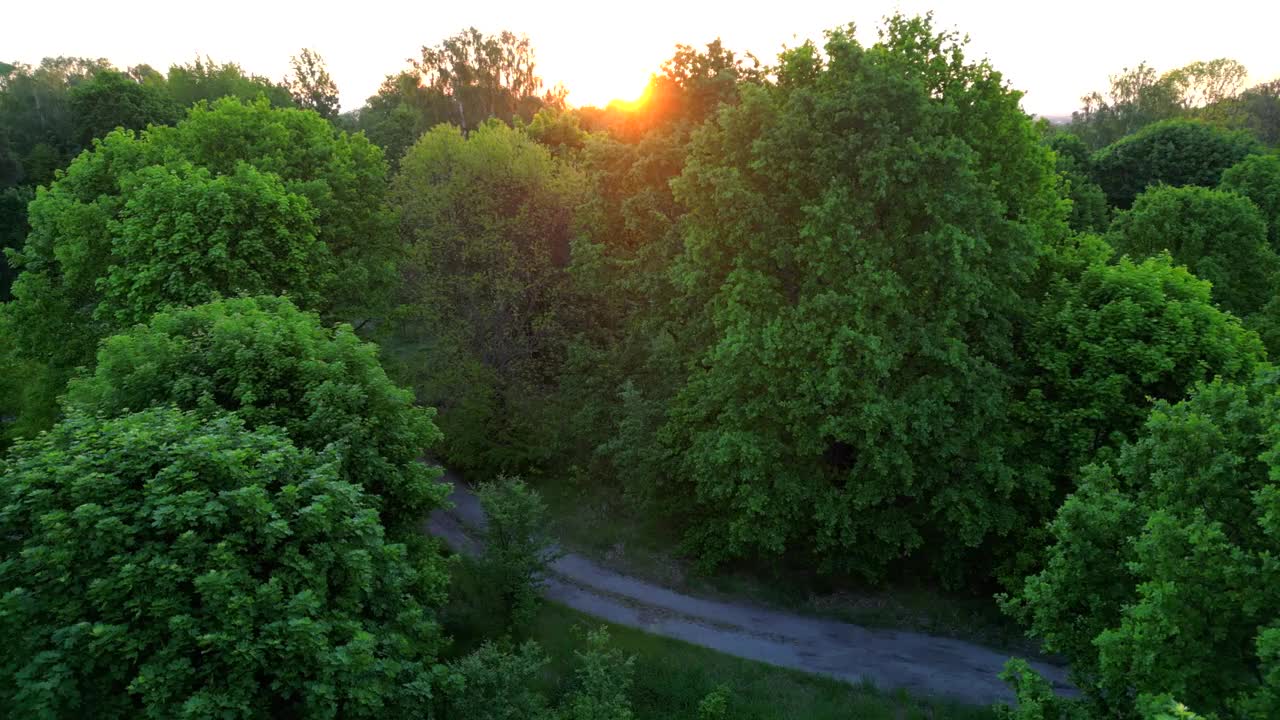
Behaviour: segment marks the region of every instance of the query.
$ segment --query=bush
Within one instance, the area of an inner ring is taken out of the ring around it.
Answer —
[[[1265,223],[1253,202],[1234,193],[1199,187],[1162,187],[1151,188],[1138,197],[1130,210],[1118,214],[1111,228],[1111,240],[1118,250],[1137,259],[1157,255],[1167,250],[1177,263],[1185,265],[1197,277],[1212,283],[1214,301],[1240,317],[1247,317],[1263,308],[1275,293],[1275,280],[1280,261],[1267,242]]]
[[[1229,131],[1204,123],[1187,120],[1168,120],[1150,125],[1098,151],[1093,158],[1093,176],[1113,207],[1127,210],[1138,195],[1151,186],[1161,184],[1176,186],[1192,185],[1210,187],[1217,185],[1224,170],[1239,162],[1249,155],[1262,150],[1261,146],[1249,133],[1242,131]]]
[[[481,535],[482,552],[478,562],[479,574],[500,603],[500,612],[507,628],[522,632],[528,628],[536,615],[546,574],[557,556],[547,531],[548,521],[545,504],[536,490],[529,487],[519,478],[500,477],[496,482],[482,483],[476,490],[487,519]]]
[[[488,641],[478,649],[459,660],[449,664],[448,684],[443,693],[443,717],[470,720],[534,720],[548,717],[547,699],[533,687],[549,660],[537,643],[529,640],[514,651]]]
[[[301,311],[285,298],[265,297],[232,299],[157,314],[147,323],[103,342],[94,373],[71,381],[65,402],[69,408],[95,414],[118,415],[156,405],[171,405],[204,413],[235,412],[250,429],[271,425],[282,428],[298,447],[319,451],[334,444],[339,452],[342,478],[365,488],[393,533],[415,535],[423,518],[443,501],[449,486],[435,481],[440,471],[418,461],[424,452],[441,438],[430,409],[414,407],[412,395],[390,382],[377,360],[378,347],[361,341],[349,327],[324,328],[316,315]]]
[[[248,429],[235,415],[203,416],[160,408],[112,419],[97,419],[75,412],[49,432],[17,444],[4,464],[0,500],[0,702],[13,716],[122,718],[417,717],[432,694],[434,658],[442,642],[432,610],[442,601],[447,577],[435,556],[413,557],[404,545],[388,543],[370,494],[340,476],[337,449],[320,452],[299,449],[277,428]]]
[[[633,715],[628,694],[632,683],[635,658],[624,656],[620,650],[609,648],[609,636],[607,630],[602,627],[587,634],[588,648],[584,651],[575,651],[579,665],[575,673],[575,688],[560,706],[557,720],[632,720]]]
[[[1272,717],[1280,702],[1280,570],[1273,553],[1280,536],[1280,455],[1276,450],[1280,413],[1277,371],[1267,367],[1247,386],[1216,381],[1202,387],[1189,399],[1174,405],[1159,401],[1139,435],[1112,459],[1086,468],[1077,491],[1065,501],[1051,527],[1052,540],[1045,569],[1028,579],[1019,596],[1005,607],[1025,622],[1050,652],[1062,653],[1071,664],[1074,678],[1098,713],[1110,716],[1132,713],[1135,701],[1168,693],[1207,714],[1250,720]]]

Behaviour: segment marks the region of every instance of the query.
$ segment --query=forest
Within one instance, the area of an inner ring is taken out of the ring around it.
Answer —
[[[891,16],[864,43],[851,23],[762,59],[722,45],[676,46],[637,103],[577,108],[542,78],[528,37],[467,29],[424,48],[360,107],[344,111],[322,56],[302,49],[279,82],[206,57],[161,70],[74,56],[0,65],[0,601],[0,716],[18,718],[430,718],[584,720],[854,717],[1032,720],[1272,720],[1280,716],[1280,371],[1269,358],[1280,353],[1280,78],[1254,86],[1241,63],[1218,57],[1171,69],[1122,68],[1064,124],[1027,115],[1018,89],[930,16]],[[748,669],[702,674],[723,661],[667,649],[541,599],[557,553],[589,543],[588,534],[636,532],[702,577],[743,577],[803,593],[924,592],[934,604],[976,606],[1019,638],[1000,677],[1016,700],[978,707]],[[450,496],[444,468],[473,486],[488,516],[477,555],[455,552],[422,525]],[[856,711],[780,705],[792,686],[805,697],[862,693]],[[1069,692],[1036,673],[1032,658],[1069,667]]]

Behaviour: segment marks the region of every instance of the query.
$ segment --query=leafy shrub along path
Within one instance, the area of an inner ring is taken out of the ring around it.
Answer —
[[[682,594],[614,572],[576,554],[568,552],[553,564],[553,573],[546,585],[546,597],[576,610],[619,624],[706,647],[732,655],[858,683],[869,681],[884,689],[904,689],[918,695],[939,695],[980,705],[1014,698],[997,676],[1008,656],[976,644],[911,632],[870,629],[850,624],[761,609],[742,604],[708,600]],[[477,497],[457,477],[445,474],[453,484],[452,509],[433,512],[426,529],[459,552],[470,553],[478,549],[469,529],[483,526],[485,518]],[[1032,666],[1063,693],[1073,693],[1064,668],[1035,662]]]

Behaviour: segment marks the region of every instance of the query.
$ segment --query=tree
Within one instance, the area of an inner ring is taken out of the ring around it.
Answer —
[[[65,402],[72,410],[112,417],[159,404],[207,413],[234,412],[251,430],[267,426],[279,427],[298,448],[319,452],[331,446],[341,450],[338,467],[341,479],[364,489],[390,532],[416,537],[422,518],[442,503],[449,486],[434,481],[440,471],[418,462],[424,452],[441,439],[430,409],[415,407],[411,393],[392,384],[377,360],[377,346],[360,341],[347,325],[326,329],[314,314],[304,312],[282,297],[230,299],[161,313],[102,344],[93,373],[71,380]]]
[[[323,58],[317,53],[304,47],[299,54],[291,58],[292,73],[284,80],[298,108],[312,110],[330,121],[337,117],[340,107],[337,87],[328,72]]]
[[[175,123],[183,115],[181,108],[170,96],[166,87],[159,82],[139,82],[127,75],[115,70],[99,70],[90,79],[79,84],[69,91],[70,104],[79,132],[78,143],[84,147],[90,146],[93,139],[103,137],[113,129],[142,130],[153,124],[166,125]]]
[[[1248,379],[1265,354],[1257,335],[1244,329],[1236,318],[1216,308],[1210,301],[1210,285],[1171,263],[1167,254],[1137,262],[1122,257],[1117,263],[1094,260],[1080,270],[1059,275],[1037,307],[1035,318],[1027,330],[1023,356],[1028,367],[1025,394],[1015,411],[1029,425],[1030,450],[1053,481],[1047,496],[1039,498],[1040,518],[1047,519],[1073,488],[1080,469],[1104,452],[1132,438],[1147,416],[1153,400],[1180,401],[1195,385],[1218,377],[1231,381]],[[1038,546],[1029,542],[1020,552],[1033,554]]]
[[[1070,661],[1075,679],[1101,717],[1125,717],[1136,701],[1168,693],[1207,714],[1252,720],[1272,717],[1280,699],[1280,572],[1273,554],[1280,531],[1280,490],[1274,430],[1280,421],[1275,369],[1267,367],[1248,385],[1210,382],[1181,404],[1158,401],[1140,434],[1112,459],[1087,467],[1078,490],[1062,505],[1052,525],[1047,567],[1030,579],[1008,609],[1027,624],[1049,651],[1062,653]]]
[[[155,127],[141,135],[115,131],[73,163],[63,176],[30,204],[30,232],[24,250],[9,257],[21,274],[13,286],[14,301],[3,308],[0,318],[19,358],[46,366],[57,389],[75,367],[91,363],[98,341],[159,308],[245,293],[288,293],[331,318],[357,320],[386,312],[398,250],[385,200],[386,168],[379,151],[363,138],[340,132],[311,112],[272,109],[264,99],[251,104],[225,100],[196,108],[175,127]]]
[[[1162,75],[1144,62],[1132,69],[1124,68],[1121,73],[1109,77],[1110,89],[1106,95],[1096,91],[1081,98],[1083,108],[1072,115],[1072,130],[1086,140],[1093,149],[1106,146],[1155,122],[1171,119],[1181,114],[1182,106],[1179,79],[1169,74]]]
[[[422,83],[452,101],[454,116],[448,120],[469,131],[493,117],[509,123],[516,117],[524,99],[537,97],[544,83],[536,72],[535,54],[528,38],[504,30],[497,35],[486,36],[473,26],[446,39],[436,46],[423,46],[420,60],[411,63]],[[527,121],[533,116],[531,111],[523,118]]]
[[[1216,186],[1223,171],[1260,149],[1259,144],[1247,133],[1240,131],[1226,131],[1207,124],[1188,120],[1172,120],[1151,125],[1110,145],[1097,153],[1093,159],[1095,180],[1102,188],[1112,206],[1121,209],[1128,209],[1136,197],[1151,185],[1162,183],[1174,186],[1194,185],[1208,187]]]
[[[168,73],[168,88],[175,101],[183,108],[188,108],[201,101],[213,102],[226,97],[233,97],[243,101],[253,101],[263,95],[273,107],[286,108],[294,106],[293,97],[287,87],[260,76],[248,74],[236,63],[219,64],[209,57],[201,58],[197,56],[191,63],[171,66]]]
[[[1079,232],[1104,232],[1109,222],[1109,213],[1105,197],[1100,187],[1091,179],[1092,160],[1088,149],[1079,137],[1070,133],[1059,133],[1048,139],[1048,145],[1055,153],[1057,170],[1062,179],[1062,192],[1072,203],[1068,221],[1071,228]]]
[[[70,89],[91,79],[97,72],[111,69],[106,60],[68,57],[44,58],[36,68],[21,64],[5,64],[0,75],[0,133],[7,137],[9,161],[9,183],[34,186],[51,182],[55,170],[63,168],[80,149],[81,133],[71,106]]]
[[[1280,155],[1252,155],[1224,171],[1219,188],[1242,195],[1250,200],[1256,205],[1267,225],[1269,243],[1272,250],[1280,254]]]
[[[539,493],[519,478],[499,477],[496,481],[481,484],[477,492],[487,520],[481,536],[482,551],[476,565],[492,596],[498,599],[504,627],[520,633],[526,632],[535,619],[547,574],[557,555],[547,529],[548,522],[546,507]]]
[[[1200,187],[1179,187],[1160,186],[1151,189],[1138,196],[1131,209],[1117,214],[1109,236],[1117,249],[1136,258],[1150,257],[1168,251],[1176,262],[1186,265],[1196,276],[1213,284],[1213,299],[1224,308],[1242,317],[1248,317],[1263,308],[1274,294],[1276,273],[1280,268],[1280,260],[1268,245],[1266,225],[1256,206],[1247,198],[1228,192]]]
[[[680,338],[688,374],[662,433],[694,500],[688,537],[706,562],[791,552],[811,557],[816,568],[880,578],[910,555],[944,575],[958,576],[958,557],[1023,520],[1011,497],[1018,483],[1005,459],[1012,321],[1025,304],[1020,295],[1045,237],[1066,232],[1050,154],[999,73],[984,62],[967,62],[958,35],[934,32],[930,18],[893,17],[870,48],[858,44],[850,27],[829,31],[824,56],[810,43],[784,52],[770,87],[744,87],[739,105],[721,111],[695,135],[689,158],[673,189],[686,206],[684,248],[673,269],[687,319]]]
[[[278,428],[248,429],[236,415],[206,416],[158,408],[109,420],[75,413],[36,440],[19,443],[0,468],[0,628],[6,640],[0,648],[0,700],[11,712],[30,717],[158,717],[227,718],[301,717],[416,718],[433,695],[435,657],[444,643],[434,619],[448,576],[438,556],[409,554],[405,546],[386,540],[373,497],[338,473],[342,449],[301,450]]]
[[[517,472],[548,457],[554,430],[546,400],[560,365],[565,343],[564,314],[572,309],[566,299],[570,241],[584,189],[580,175],[521,132],[494,121],[465,136],[457,127],[439,126],[424,135],[402,161],[392,196],[400,215],[401,238],[408,250],[404,290],[408,314],[402,335],[429,353],[432,363],[407,368],[422,401],[440,408],[445,457],[453,464],[487,473]]]

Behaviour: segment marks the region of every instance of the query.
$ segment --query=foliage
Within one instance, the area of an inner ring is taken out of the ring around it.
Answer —
[[[3,323],[21,359],[46,366],[52,378],[66,378],[74,367],[91,363],[98,340],[164,306],[198,302],[241,293],[287,293],[330,317],[348,320],[386,311],[397,252],[385,200],[385,165],[379,152],[362,137],[345,135],[311,112],[272,109],[265,100],[249,105],[226,100],[196,108],[176,127],[156,127],[140,135],[116,131],[79,158],[30,204],[30,232],[24,249],[9,258],[21,272],[12,289],[15,300],[3,309]]]
[[[0,190],[0,253],[11,249],[16,251],[21,249],[28,231],[27,210],[28,203],[34,198],[34,191],[29,187],[13,187]],[[11,297],[10,289],[17,272],[9,263],[6,255],[0,258],[0,302],[7,302]]]
[[[862,47],[847,28],[828,33],[825,59],[811,43],[783,53],[773,87],[744,89],[740,105],[724,109],[696,135],[675,194],[686,206],[684,248],[673,269],[688,319],[679,340],[689,375],[663,432],[696,499],[689,537],[704,561],[812,552],[820,569],[856,572],[875,579],[913,554],[941,573],[959,573],[959,556],[1022,521],[1010,497],[1018,484],[1005,460],[1009,384],[1002,368],[1010,360],[1012,320],[1021,310],[1021,294],[1045,237],[1065,230],[1050,156],[1000,75],[984,62],[966,62],[959,37],[933,31],[929,18],[891,18],[877,45]]]
[[[167,82],[169,93],[181,107],[188,108],[202,101],[211,103],[222,98],[231,97],[243,101],[252,102],[263,96],[273,107],[285,108],[294,107],[293,98],[288,88],[264,77],[248,74],[236,63],[218,63],[208,56],[202,58],[197,56],[191,63],[174,65],[169,68]]]
[[[519,114],[527,121],[543,104],[537,95],[544,83],[536,71],[535,53],[527,36],[518,36],[508,30],[488,37],[472,26],[446,39],[436,46],[423,46],[420,61],[414,61],[413,66],[423,84],[451,100],[456,117],[450,120],[466,130],[474,129],[493,117],[509,124]]]
[[[1248,198],[1256,205],[1267,225],[1269,243],[1273,252],[1280,253],[1280,155],[1270,154],[1268,155],[1252,155],[1224,171],[1220,182],[1219,189],[1235,192]]]
[[[69,57],[44,58],[35,68],[22,64],[5,65],[0,73],[0,156],[6,156],[0,175],[0,187],[23,184],[33,186],[50,182],[56,170],[63,167],[79,151],[77,122],[71,106],[70,89],[92,78],[96,73],[109,67],[105,60]]]
[[[537,611],[545,578],[557,555],[549,535],[546,507],[538,492],[527,485],[519,478],[500,477],[497,481],[479,484],[477,493],[487,521],[481,535],[482,551],[477,563],[481,575],[493,596],[499,600],[503,626],[521,633],[526,632]]]
[[[1268,244],[1266,225],[1256,206],[1247,198],[1228,192],[1200,187],[1177,187],[1161,186],[1149,190],[1138,196],[1131,209],[1117,214],[1109,237],[1117,249],[1136,258],[1148,257],[1168,251],[1176,262],[1184,265],[1198,277],[1213,284],[1213,299],[1224,308],[1244,318],[1260,310],[1274,294],[1275,273],[1280,269],[1280,260]]]
[[[1201,387],[1190,399],[1174,405],[1159,400],[1139,436],[1109,460],[1086,468],[1078,490],[1065,501],[1051,527],[1052,540],[1045,569],[1031,578],[1007,608],[1025,621],[1049,651],[1065,654],[1077,681],[1098,713],[1131,712],[1136,697],[1171,694],[1193,707],[1230,718],[1272,718],[1280,698],[1280,570],[1273,553],[1280,534],[1280,474],[1276,448],[1280,411],[1276,371],[1268,367],[1248,386],[1216,381]]]
[[[1016,706],[1001,704],[996,705],[996,717],[1000,720],[1090,720],[1086,707],[1077,700],[1060,697],[1049,682],[1037,673],[1026,661],[1019,658],[1011,658],[998,677],[1011,687],[1016,697]]]
[[[1246,379],[1265,355],[1259,339],[1236,319],[1210,303],[1210,285],[1170,262],[1167,255],[1135,262],[1125,257],[1114,263],[1095,261],[1078,271],[1057,276],[1029,326],[1022,355],[1028,365],[1025,396],[1015,409],[1028,425],[1038,466],[1047,469],[1055,481],[1048,496],[1039,499],[1043,517],[1049,516],[1071,487],[1077,471],[1101,450],[1119,445],[1142,425],[1154,400],[1179,401],[1198,383],[1220,377],[1229,380]]]
[[[328,72],[323,58],[313,50],[305,48],[290,59],[291,73],[286,79],[286,84],[297,107],[314,111],[322,117],[332,120],[339,114],[340,106],[337,87]]]
[[[1233,101],[1240,92],[1248,73],[1243,64],[1228,58],[1220,58],[1208,61],[1197,61],[1163,74],[1144,63],[1110,77],[1110,89],[1106,95],[1095,91],[1082,98],[1083,107],[1079,112],[1073,113],[1071,129],[1095,148],[1111,144],[1155,122],[1193,115],[1198,111],[1207,118],[1220,114],[1220,109]]]
[[[1057,170],[1062,179],[1062,192],[1072,203],[1068,224],[1074,230],[1080,232],[1100,232],[1105,230],[1109,222],[1109,213],[1105,197],[1100,187],[1091,179],[1092,161],[1090,154],[1082,140],[1071,133],[1058,133],[1048,140],[1048,144],[1055,154]]]
[[[1261,149],[1256,140],[1246,132],[1224,130],[1204,123],[1188,120],[1171,120],[1151,125],[1100,150],[1093,158],[1094,179],[1101,187],[1111,206],[1122,209],[1130,208],[1136,197],[1149,187],[1161,183],[1174,186],[1195,185],[1209,187],[1217,185],[1223,171]]]
[[[70,105],[79,131],[78,143],[84,147],[90,147],[93,139],[103,137],[116,128],[131,130],[144,130],[150,125],[171,125],[183,115],[182,110],[169,94],[165,86],[155,83],[140,83],[120,71],[103,69],[96,72],[92,78],[71,88],[68,93]]]
[[[575,652],[579,666],[575,674],[576,686],[562,705],[558,714],[558,720],[630,720],[634,717],[628,696],[633,680],[635,657],[625,656],[621,650],[609,647],[609,634],[607,628],[601,627],[587,632],[587,650]]]
[[[421,705],[432,696],[434,659],[442,640],[432,618],[447,579],[436,559],[410,556],[405,547],[385,540],[374,502],[362,489],[340,478],[336,448],[319,453],[298,449],[276,428],[247,429],[234,415],[203,417],[170,409],[155,409],[106,421],[77,413],[35,440],[19,443],[4,465],[0,493],[0,626],[6,641],[0,649],[0,697],[10,711],[28,717],[92,716],[106,718],[420,717]]]
[[[549,719],[546,697],[534,689],[534,683],[549,661],[545,653],[534,641],[528,641],[513,650],[491,642],[484,643],[475,651],[449,665],[449,682],[443,694],[443,717],[455,717],[470,720],[535,720],[539,718]]]
[[[418,462],[423,453],[441,438],[429,409],[415,407],[410,393],[395,386],[380,367],[376,346],[360,341],[348,326],[325,328],[314,314],[304,312],[282,297],[230,299],[156,314],[149,322],[107,339],[100,348],[94,373],[71,381],[65,402],[71,409],[112,416],[155,405],[171,405],[204,413],[234,412],[251,430],[268,425],[281,428],[299,448],[320,451],[331,445],[340,450],[339,470],[343,480],[364,488],[389,529],[412,536],[425,515],[440,505],[449,486],[434,481],[440,471]]]
[[[392,195],[400,213],[401,238],[407,249],[403,290],[407,308],[406,335],[422,343],[431,364],[408,367],[421,401],[439,408],[446,441],[441,450],[451,464],[486,475],[525,469],[546,459],[554,442],[546,397],[564,353],[568,287],[566,271],[577,209],[584,192],[581,176],[521,132],[493,122],[465,136],[457,128],[440,125],[422,137],[402,162]]]

